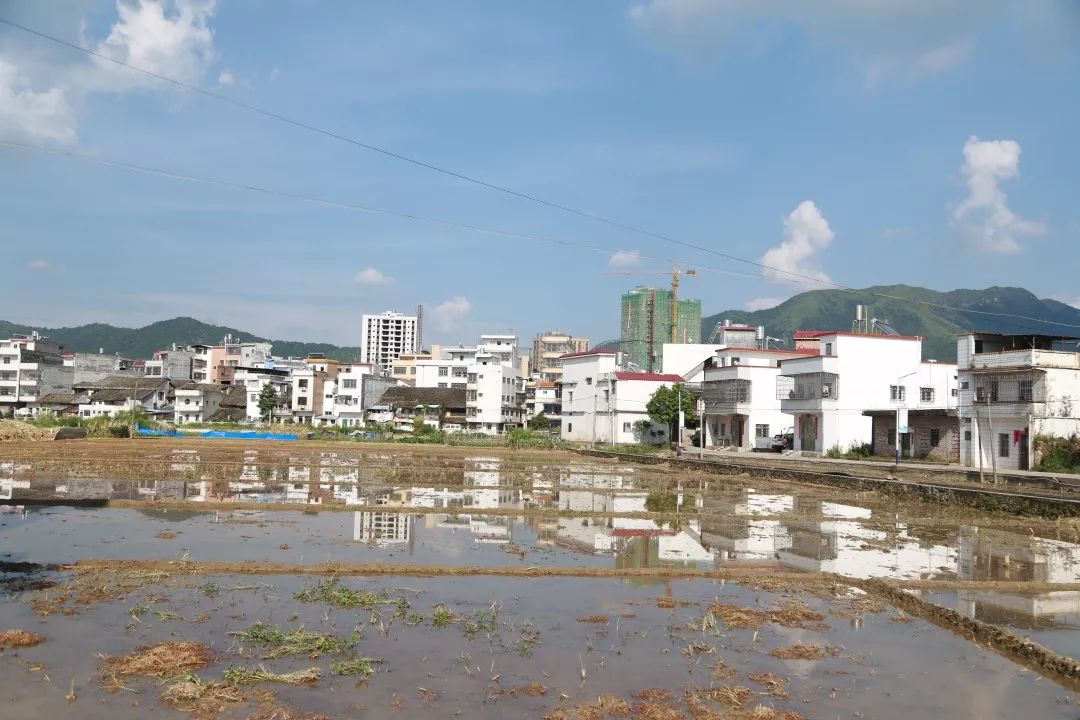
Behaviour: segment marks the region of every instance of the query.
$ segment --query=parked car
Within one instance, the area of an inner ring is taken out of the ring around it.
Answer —
[[[792,449],[794,444],[794,429],[793,427],[773,436],[772,441],[771,449],[776,452],[781,452]]]

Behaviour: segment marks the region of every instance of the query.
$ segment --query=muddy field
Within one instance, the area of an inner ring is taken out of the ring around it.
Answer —
[[[147,441],[5,444],[0,454],[0,699],[10,717],[400,718],[788,718],[1076,718],[1080,655],[1080,537],[1073,521],[1012,516],[821,487],[621,464],[562,453],[459,448]]]

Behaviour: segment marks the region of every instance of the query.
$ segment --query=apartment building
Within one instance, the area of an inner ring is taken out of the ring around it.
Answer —
[[[233,383],[237,369],[243,367],[252,368],[272,366],[272,344],[265,342],[243,342],[234,339],[231,335],[227,335],[219,345],[194,344],[189,349],[193,354],[191,379],[197,382],[206,382],[216,384],[228,385]]]
[[[1029,469],[1039,462],[1035,440],[1039,436],[1070,437],[1080,434],[1080,339],[1038,335],[973,332],[960,335],[957,342],[959,391],[960,443],[960,463],[970,467],[981,467],[985,472]]]
[[[365,423],[365,414],[368,409],[376,405],[387,389],[398,385],[398,381],[377,375],[372,365],[363,363],[349,363],[339,365],[336,379],[327,382],[328,392],[333,394],[332,404],[326,408],[321,422],[345,427],[363,427]]]
[[[557,381],[562,377],[561,356],[568,354],[587,351],[589,347],[589,339],[575,336],[558,330],[550,330],[535,336],[530,361],[529,373],[544,381]]]
[[[389,310],[379,314],[366,314],[362,316],[362,326],[360,356],[360,362],[376,365],[381,373],[388,373],[393,362],[402,354],[414,354],[419,350],[418,345],[419,329],[417,316],[404,314]]]
[[[791,416],[794,430],[794,450],[821,454],[833,448],[846,449],[873,442],[874,414],[910,415],[913,409],[938,412],[938,444],[949,441],[940,432],[950,424],[947,414],[955,383],[955,367],[945,363],[922,363],[922,338],[914,336],[833,331],[802,331],[796,334],[796,348],[805,350],[816,349],[818,353],[781,361],[781,371],[776,380],[776,397],[780,400],[782,412]]]
[[[702,421],[705,434],[704,442],[707,447],[725,447],[737,450],[754,450],[756,446],[769,447],[772,436],[788,432],[792,426],[792,417],[783,412],[775,389],[782,361],[817,355],[813,350],[776,350],[751,347],[729,347],[715,350],[713,358],[704,366],[702,392],[704,407]],[[665,364],[670,356],[665,350]]]
[[[334,384],[338,375],[339,365],[338,361],[320,357],[310,357],[305,360],[305,367],[292,373],[291,408],[293,422],[299,423],[314,424],[317,417],[321,421],[324,415],[331,414],[334,403]]]
[[[0,415],[29,414],[33,405],[43,396],[56,393],[67,393],[71,391],[74,378],[73,368],[65,366],[61,347],[50,339],[35,333],[27,335],[18,334],[0,342]]]
[[[526,422],[537,416],[543,415],[557,427],[561,421],[561,394],[559,384],[553,380],[540,380],[525,381],[525,403],[524,418]],[[559,369],[561,374],[561,365]]]
[[[473,363],[468,366],[466,378],[466,426],[469,431],[485,434],[500,434],[513,427],[520,427],[523,421],[524,389],[523,381],[515,364],[503,364],[505,353],[493,354],[478,352]]]

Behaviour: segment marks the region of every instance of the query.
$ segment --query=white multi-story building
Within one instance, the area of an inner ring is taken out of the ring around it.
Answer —
[[[653,394],[659,387],[681,383],[683,378],[673,374],[632,372],[619,370],[623,357],[621,352],[606,350],[594,350],[585,352],[567,354],[562,357],[563,376],[561,381],[562,403],[561,438],[568,441],[613,444],[647,442],[658,443],[667,441],[668,428],[650,422],[646,407]],[[640,421],[648,421],[648,427],[643,430]]]
[[[526,401],[525,414],[524,418],[526,422],[540,415],[544,416],[557,427],[561,420],[561,397],[558,384],[554,381],[548,380],[534,380],[525,382]],[[561,366],[558,375],[561,377]]]
[[[289,371],[282,369],[252,368],[238,368],[234,374],[234,384],[243,386],[245,391],[246,407],[246,421],[255,422],[262,420],[262,413],[259,406],[259,400],[262,392],[267,385],[273,386],[276,394],[276,404],[272,413],[272,420],[287,420],[291,418],[291,400],[292,384]]]
[[[292,373],[291,408],[293,421],[298,423],[321,424],[331,415],[334,404],[334,382],[337,377],[339,365],[338,361],[321,357],[310,357],[305,362],[305,367]]]
[[[985,471],[1027,469],[1039,463],[1034,440],[1039,436],[1070,437],[1080,434],[1080,358],[1075,339],[1066,342],[1049,336],[984,333],[967,333],[958,338],[960,442],[960,462],[970,467],[982,467]]]
[[[416,315],[409,316],[393,311],[386,311],[380,314],[365,314],[362,318],[362,329],[360,355],[360,362],[376,365],[381,373],[387,373],[392,363],[402,354],[412,354],[418,352],[418,319]]]
[[[72,367],[66,367],[60,348],[55,342],[36,333],[28,335],[17,335],[5,340],[0,340],[0,415],[12,415],[17,411],[30,413],[29,406],[37,403],[38,399],[46,395],[63,392],[71,392],[74,376]]]
[[[224,388],[218,385],[187,382],[176,387],[174,394],[174,423],[179,424],[195,422],[208,422],[219,410],[224,393]]]
[[[493,357],[500,363],[518,368],[520,367],[518,352],[518,339],[516,335],[510,334],[482,334],[476,349],[478,355],[487,355]]]
[[[715,351],[714,358],[704,366],[702,396],[705,405],[702,417],[706,446],[751,450],[758,446],[768,449],[772,436],[788,432],[793,418],[783,412],[776,391],[776,378],[780,375],[780,361],[816,355],[812,350],[792,351],[770,350],[747,347],[728,347]],[[668,352],[665,348],[664,363],[668,363]]]
[[[477,353],[474,363],[468,365],[466,379],[466,426],[469,431],[487,434],[500,434],[512,427],[519,427],[522,423],[524,392],[523,382],[515,365],[503,364],[501,356]]]
[[[833,448],[844,450],[872,442],[874,422],[870,416],[875,410],[896,416],[896,410],[947,410],[951,401],[954,406],[955,366],[943,363],[923,363],[922,358],[922,341],[921,337],[833,331],[797,332],[797,347],[805,349],[814,344],[820,353],[781,361],[781,371],[776,380],[776,392],[783,412],[791,416],[794,429],[794,450],[821,454]]]

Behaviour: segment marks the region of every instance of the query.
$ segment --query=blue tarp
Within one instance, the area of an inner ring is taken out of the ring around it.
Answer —
[[[217,438],[224,439],[280,440],[294,441],[299,439],[298,435],[250,431],[218,431],[212,430],[194,434],[146,428],[137,425],[136,430],[138,435],[160,437],[197,437],[213,439]]]

